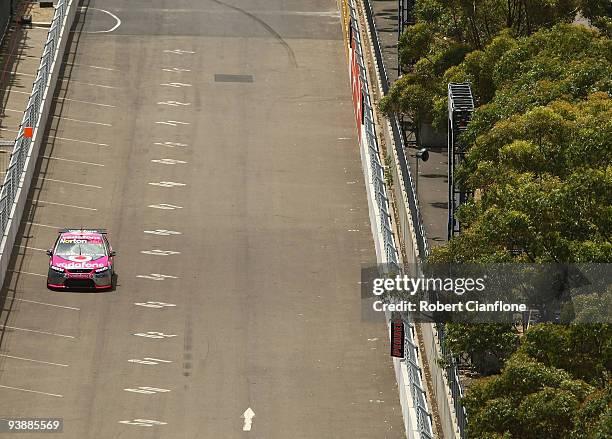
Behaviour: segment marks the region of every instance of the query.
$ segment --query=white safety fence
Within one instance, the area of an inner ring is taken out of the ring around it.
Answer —
[[[391,210],[378,140],[376,134],[372,104],[372,98],[367,79],[367,71],[364,63],[363,48],[355,0],[348,0],[348,28],[347,37],[351,84],[355,116],[358,130],[363,170],[366,180],[370,216],[378,263],[384,264],[392,270],[399,270],[399,254],[391,223]],[[406,359],[393,358],[407,438],[412,439],[433,439],[431,417],[425,396],[419,354],[413,325],[406,319],[406,336],[405,343]]]
[[[77,0],[60,0],[57,5],[44,47],[37,74],[9,160],[0,194],[0,229],[2,233],[0,244],[0,285],[4,282],[5,277],[19,225],[21,220],[48,117],[52,99],[58,79],[62,59],[77,7]],[[26,134],[31,130],[31,138]]]

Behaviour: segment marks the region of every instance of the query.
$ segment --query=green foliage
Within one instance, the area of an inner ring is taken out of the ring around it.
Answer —
[[[545,365],[565,370],[574,377],[585,381],[597,386],[601,386],[610,378],[609,374],[612,370],[612,325],[564,325],[542,324],[531,328],[524,336],[518,351],[523,353]]]
[[[549,30],[545,29],[529,37],[518,41],[513,45],[508,42],[501,49],[508,48],[504,53],[496,52],[497,57],[492,72],[492,79],[495,96],[488,105],[478,109],[469,128],[468,142],[472,143],[478,135],[490,130],[495,123],[517,113],[521,113],[531,108],[548,104],[556,100],[563,100],[574,102],[585,98],[590,94],[600,91],[608,94],[612,93],[612,41],[608,38],[604,38],[595,31],[582,26],[560,25]]]
[[[504,360],[510,356],[515,350],[518,345],[518,333],[512,325],[500,324],[472,324],[450,323],[446,325],[446,334],[445,341],[452,352],[460,352],[469,354],[472,360],[472,364],[477,371],[482,374],[496,373],[500,370]]]
[[[410,72],[404,75],[394,83],[389,92],[381,101],[380,106],[381,110],[386,113],[400,112],[406,115],[416,124],[431,119],[436,99],[445,94],[446,86],[442,81],[442,76],[448,68],[461,62],[470,49],[467,45],[443,38],[426,24],[417,24],[408,28],[401,38],[399,46],[399,58],[405,64],[413,64]]]
[[[476,138],[457,177],[459,184],[468,190],[479,190],[480,198],[463,206],[458,215],[464,226],[461,236],[453,240],[446,249],[436,250],[438,260],[462,261],[467,262],[509,260],[502,255],[517,248],[523,252],[512,260],[524,262],[612,262],[612,207],[610,203],[612,189],[612,102],[606,94],[597,93],[576,104],[565,101],[556,101],[545,107],[537,107],[499,122]]]
[[[605,388],[596,390],[589,395],[578,410],[575,417],[575,425],[571,435],[571,439],[581,439],[585,438],[596,439],[604,439],[612,437],[612,385],[608,384]]]
[[[600,29],[602,33],[606,34],[608,37],[612,36],[612,3],[608,0],[578,0],[580,10],[583,16],[589,19],[590,23]]]
[[[567,390],[550,388],[545,388],[537,392],[526,396],[519,406],[518,411],[518,428],[522,431],[520,437],[525,439],[556,438],[567,437],[573,428],[573,414],[578,407],[579,401],[574,394]]]
[[[583,294],[572,299],[572,302],[573,321],[577,323],[592,324],[604,321],[605,318],[612,315],[612,285],[610,285],[606,291],[587,294]]]
[[[383,102],[384,111],[402,112],[417,122],[432,120],[434,127],[445,128],[447,82],[470,82],[478,106],[461,142],[468,147],[466,157],[456,176],[459,187],[476,195],[457,212],[463,230],[446,245],[435,248],[429,262],[612,262],[612,23],[612,2],[607,0],[419,0],[415,6],[416,25],[409,27],[400,42],[401,61],[407,74],[394,84]],[[612,325],[535,325],[520,338],[511,325],[484,325],[448,324],[446,341],[453,352],[470,354],[475,369],[483,374],[501,372],[470,387],[464,402],[469,414],[469,438],[572,439],[612,437]],[[562,319],[570,316],[579,322],[592,322],[612,312],[612,289],[577,297],[562,310]],[[578,11],[598,28],[570,24]]]
[[[508,437],[525,439],[554,438],[569,438],[577,424],[576,413],[592,392],[593,388],[584,382],[573,378],[566,372],[539,362],[519,351],[508,360],[501,374],[494,377],[480,380],[472,386],[463,401],[469,413],[469,438],[486,438],[496,434]],[[601,403],[591,408],[592,413],[601,410]],[[592,428],[591,424],[585,421],[587,428]]]

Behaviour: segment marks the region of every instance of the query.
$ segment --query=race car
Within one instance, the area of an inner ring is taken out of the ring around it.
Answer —
[[[111,289],[113,285],[114,268],[113,261],[115,254],[106,236],[106,230],[100,229],[62,229],[52,249],[46,251],[50,257],[47,281],[47,288],[52,289],[76,288]]]

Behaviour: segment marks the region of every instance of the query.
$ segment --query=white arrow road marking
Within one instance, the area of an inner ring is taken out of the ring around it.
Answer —
[[[179,254],[181,253],[177,251],[169,251],[165,250],[153,249],[154,250],[141,251],[140,253],[144,254],[155,255],[163,256]]]
[[[192,103],[187,103],[176,101],[161,101],[156,103],[159,105],[165,105],[177,107],[178,106],[190,106],[191,104]],[[167,84],[160,84],[163,85],[169,85]]]
[[[152,301],[147,301],[149,302],[135,302],[134,304],[138,306],[142,306],[144,307],[160,309],[166,307],[174,307],[177,305],[168,303]]]
[[[249,407],[245,411],[242,416],[244,419],[243,431],[250,431],[252,426],[252,421],[255,416],[255,414],[253,410]]]
[[[168,230],[160,229],[156,229],[158,230],[145,230],[144,233],[164,236],[175,235],[181,235],[182,233],[180,232]]]
[[[175,127],[179,125],[190,125],[190,123],[189,122],[185,122],[179,121],[170,120],[168,121],[158,121],[154,123],[159,124],[163,124]]]
[[[183,72],[189,72],[192,70],[181,68],[174,67],[172,68],[164,68],[161,70],[168,72],[180,73]]]
[[[150,205],[147,207],[159,209],[166,210],[183,209],[181,208],[183,207],[174,205],[163,203],[159,203],[161,204],[151,205]]]
[[[185,87],[189,87],[193,86],[191,84],[175,82],[171,82],[169,83],[163,83],[159,85],[164,86],[168,86],[178,88]]]
[[[164,50],[164,53],[170,53],[182,55],[183,54],[195,54],[196,52],[185,50],[177,49],[173,49],[175,50]]]
[[[157,358],[144,357],[141,361],[141,359],[131,359],[127,361],[129,362],[141,364],[148,365],[157,365],[161,363],[172,363],[172,361],[168,360],[157,359]]]
[[[119,421],[118,422],[123,424],[147,427],[151,427],[155,425],[167,425],[167,423],[165,422],[155,420],[139,419],[135,419],[130,421],[129,420]]]
[[[167,181],[161,181],[159,182],[150,182],[147,184],[151,185],[163,187],[171,187],[182,186],[186,186],[186,184],[182,183]]]
[[[186,147],[189,145],[187,144],[175,142],[155,142],[154,144],[156,145],[170,147],[170,148],[177,147]]]
[[[163,393],[170,392],[170,390],[145,386],[141,386],[137,388],[124,388],[124,391],[132,392],[135,393],[148,394]]]
[[[186,164],[187,162],[185,161],[167,158],[162,158],[164,159],[155,159],[151,160],[151,162],[163,164],[167,165]]]
[[[147,332],[135,333],[132,335],[148,338],[159,339],[175,337],[178,335],[169,334],[165,334],[161,332],[153,331],[149,331]]]
[[[160,274],[156,273],[153,273],[149,275],[138,275],[135,277],[149,279],[158,281],[162,281],[166,279],[178,279],[178,277],[169,275]]]

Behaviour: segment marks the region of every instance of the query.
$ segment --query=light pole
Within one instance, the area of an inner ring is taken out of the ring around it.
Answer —
[[[416,170],[415,189],[417,197],[418,197],[418,191],[419,171],[419,161],[421,161],[426,162],[429,158],[429,153],[427,149],[425,148],[421,148],[416,150],[414,157],[416,157]]]

